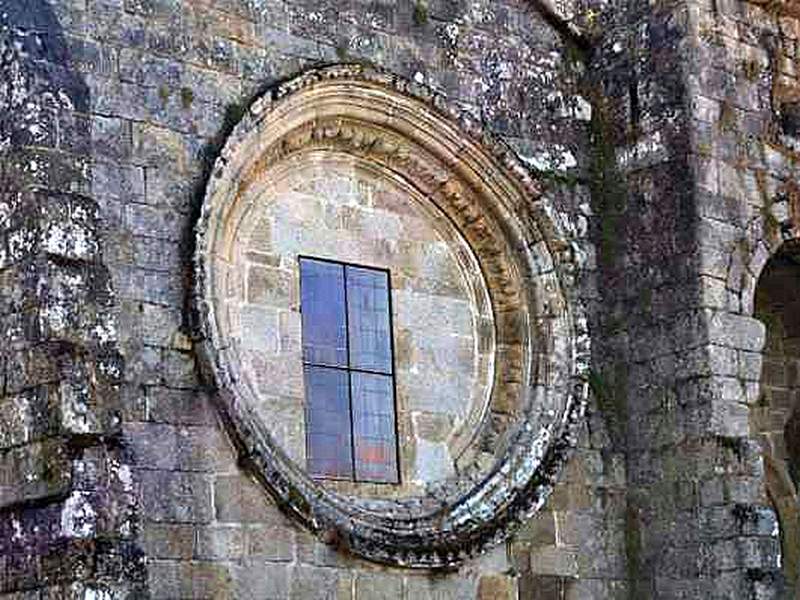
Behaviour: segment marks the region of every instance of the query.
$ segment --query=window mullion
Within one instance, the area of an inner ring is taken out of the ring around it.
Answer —
[[[347,276],[347,267],[343,265],[344,306],[345,322],[345,341],[347,365],[347,379],[348,407],[350,430],[350,459],[352,470],[352,480],[356,481],[355,433],[354,420],[352,401],[352,379],[350,349],[349,314]]]

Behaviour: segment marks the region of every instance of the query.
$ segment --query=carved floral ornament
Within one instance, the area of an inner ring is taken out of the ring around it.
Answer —
[[[574,442],[586,403],[589,347],[585,316],[575,294],[576,255],[555,210],[511,150],[488,135],[427,88],[368,67],[344,65],[310,71],[286,83],[254,102],[227,142],[210,177],[197,229],[196,284],[201,333],[200,358],[206,377],[217,387],[218,406],[245,463],[284,509],[326,540],[373,561],[427,568],[453,565],[503,539],[514,526],[543,505]],[[430,486],[426,494],[407,498],[379,499],[337,492],[312,479],[283,452],[253,408],[253,396],[224,312],[241,222],[247,219],[248,207],[282,173],[312,156],[348,156],[410,187],[453,224],[476,259],[490,299],[493,322],[493,381],[490,398],[471,440],[475,459],[452,477]]]

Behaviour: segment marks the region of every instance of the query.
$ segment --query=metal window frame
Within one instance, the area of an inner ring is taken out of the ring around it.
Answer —
[[[345,327],[347,366],[343,367],[320,364],[306,361],[304,354],[302,361],[305,373],[305,367],[321,367],[347,372],[348,404],[350,427],[350,455],[352,474],[350,478],[310,474],[313,479],[382,485],[398,485],[402,483],[397,402],[397,392],[393,314],[391,269],[344,261],[301,254],[297,258],[300,275],[299,279],[300,293],[300,312],[302,316],[302,261],[316,261],[341,266],[343,274]],[[391,381],[393,408],[395,455],[395,481],[362,480],[357,478],[355,451],[354,417],[352,403],[352,372],[390,377]],[[347,288],[347,267],[384,272],[387,278],[387,287],[390,353],[390,373],[351,367],[348,293]],[[306,457],[310,456],[309,447],[309,432],[306,428],[305,437]],[[301,349],[304,334],[301,317]],[[306,398],[305,409],[308,422],[308,403]]]

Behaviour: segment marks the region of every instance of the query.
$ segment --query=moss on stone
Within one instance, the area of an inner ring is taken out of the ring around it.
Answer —
[[[728,101],[722,101],[720,104],[720,113],[718,122],[718,126],[721,131],[733,132],[737,130],[738,120],[735,113],[735,110]]]
[[[779,221],[772,212],[772,208],[773,202],[771,198],[766,198],[766,202],[762,206],[760,210],[763,221],[765,239],[770,240],[775,240],[780,238],[780,233],[781,225]]]
[[[171,94],[169,87],[163,85],[158,88],[158,94],[161,101],[164,105],[167,103]]]
[[[194,93],[192,89],[186,87],[182,87],[180,91],[181,101],[183,108],[188,110],[191,106],[193,102],[194,98]]]
[[[601,266],[610,267],[616,263],[620,249],[621,228],[626,200],[626,191],[623,185],[622,178],[617,169],[616,156],[611,126],[610,110],[607,99],[597,90],[592,90],[589,95],[592,100],[592,117],[590,125],[592,143],[590,167],[590,188],[596,203],[596,210],[599,220],[598,258]]]
[[[602,415],[614,443],[619,448],[624,447],[627,429],[627,370],[624,365],[618,364],[615,369],[612,383],[595,371],[591,371],[589,375],[589,384],[601,415]]]
[[[629,502],[626,507],[625,520],[624,539],[626,558],[626,572],[628,580],[631,582],[630,595],[631,598],[636,598],[636,583],[640,578],[642,567],[642,544],[641,525],[639,517],[639,510]]]
[[[761,73],[761,67],[758,61],[753,59],[749,59],[742,62],[742,70],[746,78],[750,81],[754,81],[758,79]]]
[[[427,1],[423,0],[417,0],[414,6],[413,17],[414,23],[418,26],[423,26],[428,22],[429,18],[429,14]]]
[[[743,459],[747,450],[747,438],[733,436],[715,435],[714,440],[718,447],[734,455],[737,461],[741,462]]]

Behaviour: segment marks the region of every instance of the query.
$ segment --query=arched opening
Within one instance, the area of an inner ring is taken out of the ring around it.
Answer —
[[[768,494],[778,514],[782,547],[784,572],[790,592],[786,597],[793,597],[800,592],[800,498],[797,493],[800,486],[800,242],[785,244],[767,264],[758,282],[755,300],[755,316],[766,324],[766,341],[763,353],[760,400],[752,413],[752,428],[762,447],[765,459]]]

